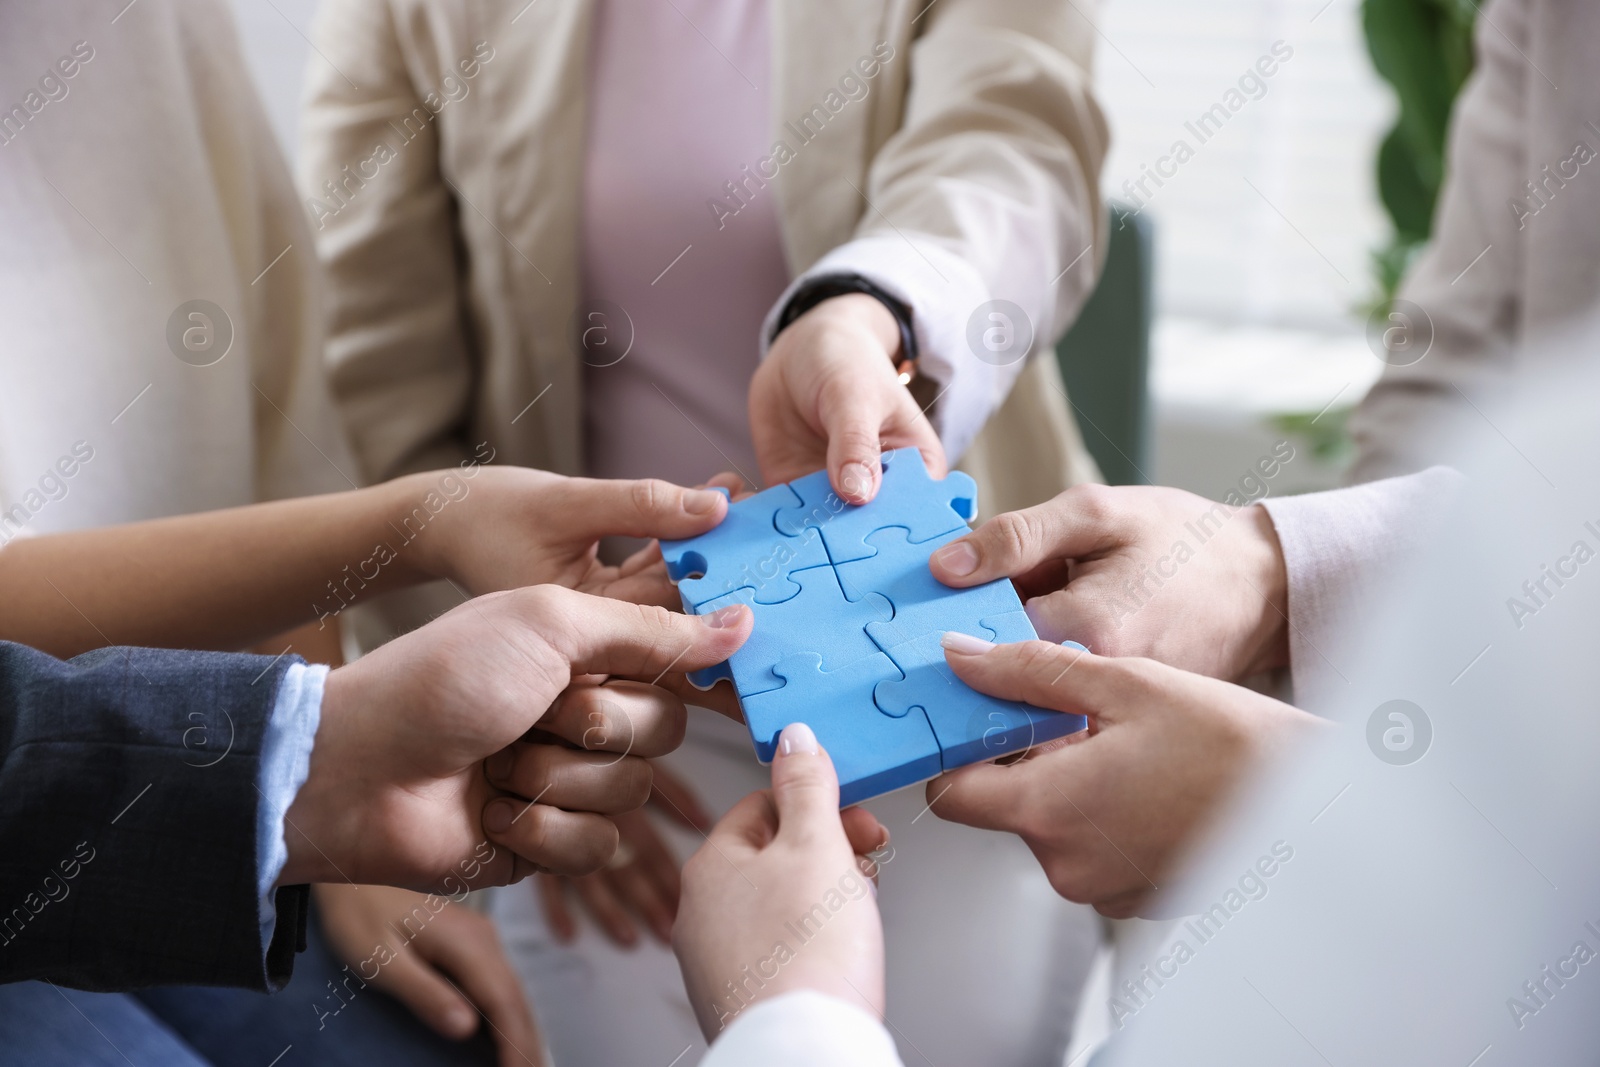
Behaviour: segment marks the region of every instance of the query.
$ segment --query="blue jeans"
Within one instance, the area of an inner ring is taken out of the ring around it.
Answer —
[[[486,1023],[474,1037],[460,1044],[436,1035],[393,998],[353,981],[327,949],[313,913],[306,951],[297,958],[291,983],[277,994],[208,987],[162,987],[129,994],[87,993],[37,981],[0,985],[0,1065],[23,1067],[285,1067],[313,1064],[331,1067],[437,1067],[494,1063],[494,1045]],[[339,986],[343,1000],[335,1000],[327,983]],[[335,1015],[329,1008],[344,1003]]]

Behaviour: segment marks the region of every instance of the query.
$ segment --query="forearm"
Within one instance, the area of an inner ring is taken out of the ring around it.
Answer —
[[[430,529],[430,495],[445,501],[430,475],[417,475],[363,490],[13,541],[0,552],[0,598],[9,608],[0,618],[0,639],[26,644],[63,658],[109,644],[236,650],[309,622],[327,626],[349,603],[435,576],[437,531]]]
[[[0,923],[0,982],[36,978],[88,989],[125,989],[159,983],[218,984],[270,990],[285,982],[302,929],[304,888],[285,887],[272,893],[271,923],[261,921],[257,807],[268,729],[284,680],[299,668],[293,660],[128,648],[108,649],[63,662],[17,645],[0,647],[0,842],[4,921]]]

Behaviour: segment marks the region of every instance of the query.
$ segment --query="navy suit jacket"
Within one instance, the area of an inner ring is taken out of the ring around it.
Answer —
[[[42,978],[83,989],[120,990],[165,983],[225,985],[274,991],[289,978],[294,954],[304,944],[307,886],[277,889],[277,921],[270,945],[261,945],[257,832],[259,749],[280,683],[295,658],[109,647],[63,661],[20,645],[0,643],[0,982]]]

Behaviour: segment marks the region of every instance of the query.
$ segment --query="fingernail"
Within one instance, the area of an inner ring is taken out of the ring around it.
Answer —
[[[992,642],[956,631],[946,631],[941,638],[941,644],[943,648],[949,651],[967,655],[983,655],[996,647]]]
[[[742,619],[745,609],[743,605],[729,605],[710,614],[702,617],[706,626],[715,629],[731,628],[737,626]]]
[[[485,762],[485,771],[488,778],[493,781],[502,781],[508,777],[514,765],[515,757],[509,749],[503,749],[487,758]]]
[[[965,576],[975,572],[979,562],[978,553],[970,543],[964,540],[959,540],[943,546],[934,553],[933,557],[943,569],[955,576]]]
[[[785,756],[797,754],[814,755],[820,750],[816,736],[810,727],[801,721],[786,726],[780,736],[780,751]]]
[[[693,515],[702,516],[712,513],[717,507],[722,495],[710,490],[695,490],[684,493],[683,502],[683,507],[686,513]]]
[[[485,829],[492,833],[504,833],[508,831],[516,817],[516,806],[513,802],[506,800],[496,800],[486,807],[483,818]]]
[[[851,496],[864,496],[872,486],[872,470],[866,465],[859,462],[852,462],[845,465],[841,472],[841,487],[845,493]]]

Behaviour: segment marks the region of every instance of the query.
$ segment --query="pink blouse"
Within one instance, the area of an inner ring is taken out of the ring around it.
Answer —
[[[729,468],[759,480],[747,420],[747,389],[759,359],[761,322],[789,281],[772,189],[745,188],[746,208],[719,221],[708,202],[729,196],[725,185],[767,152],[770,51],[767,0],[599,0],[589,69],[588,128],[580,235],[584,297],[579,328],[585,339],[585,430],[589,474],[598,477],[659,477],[691,485]]]

